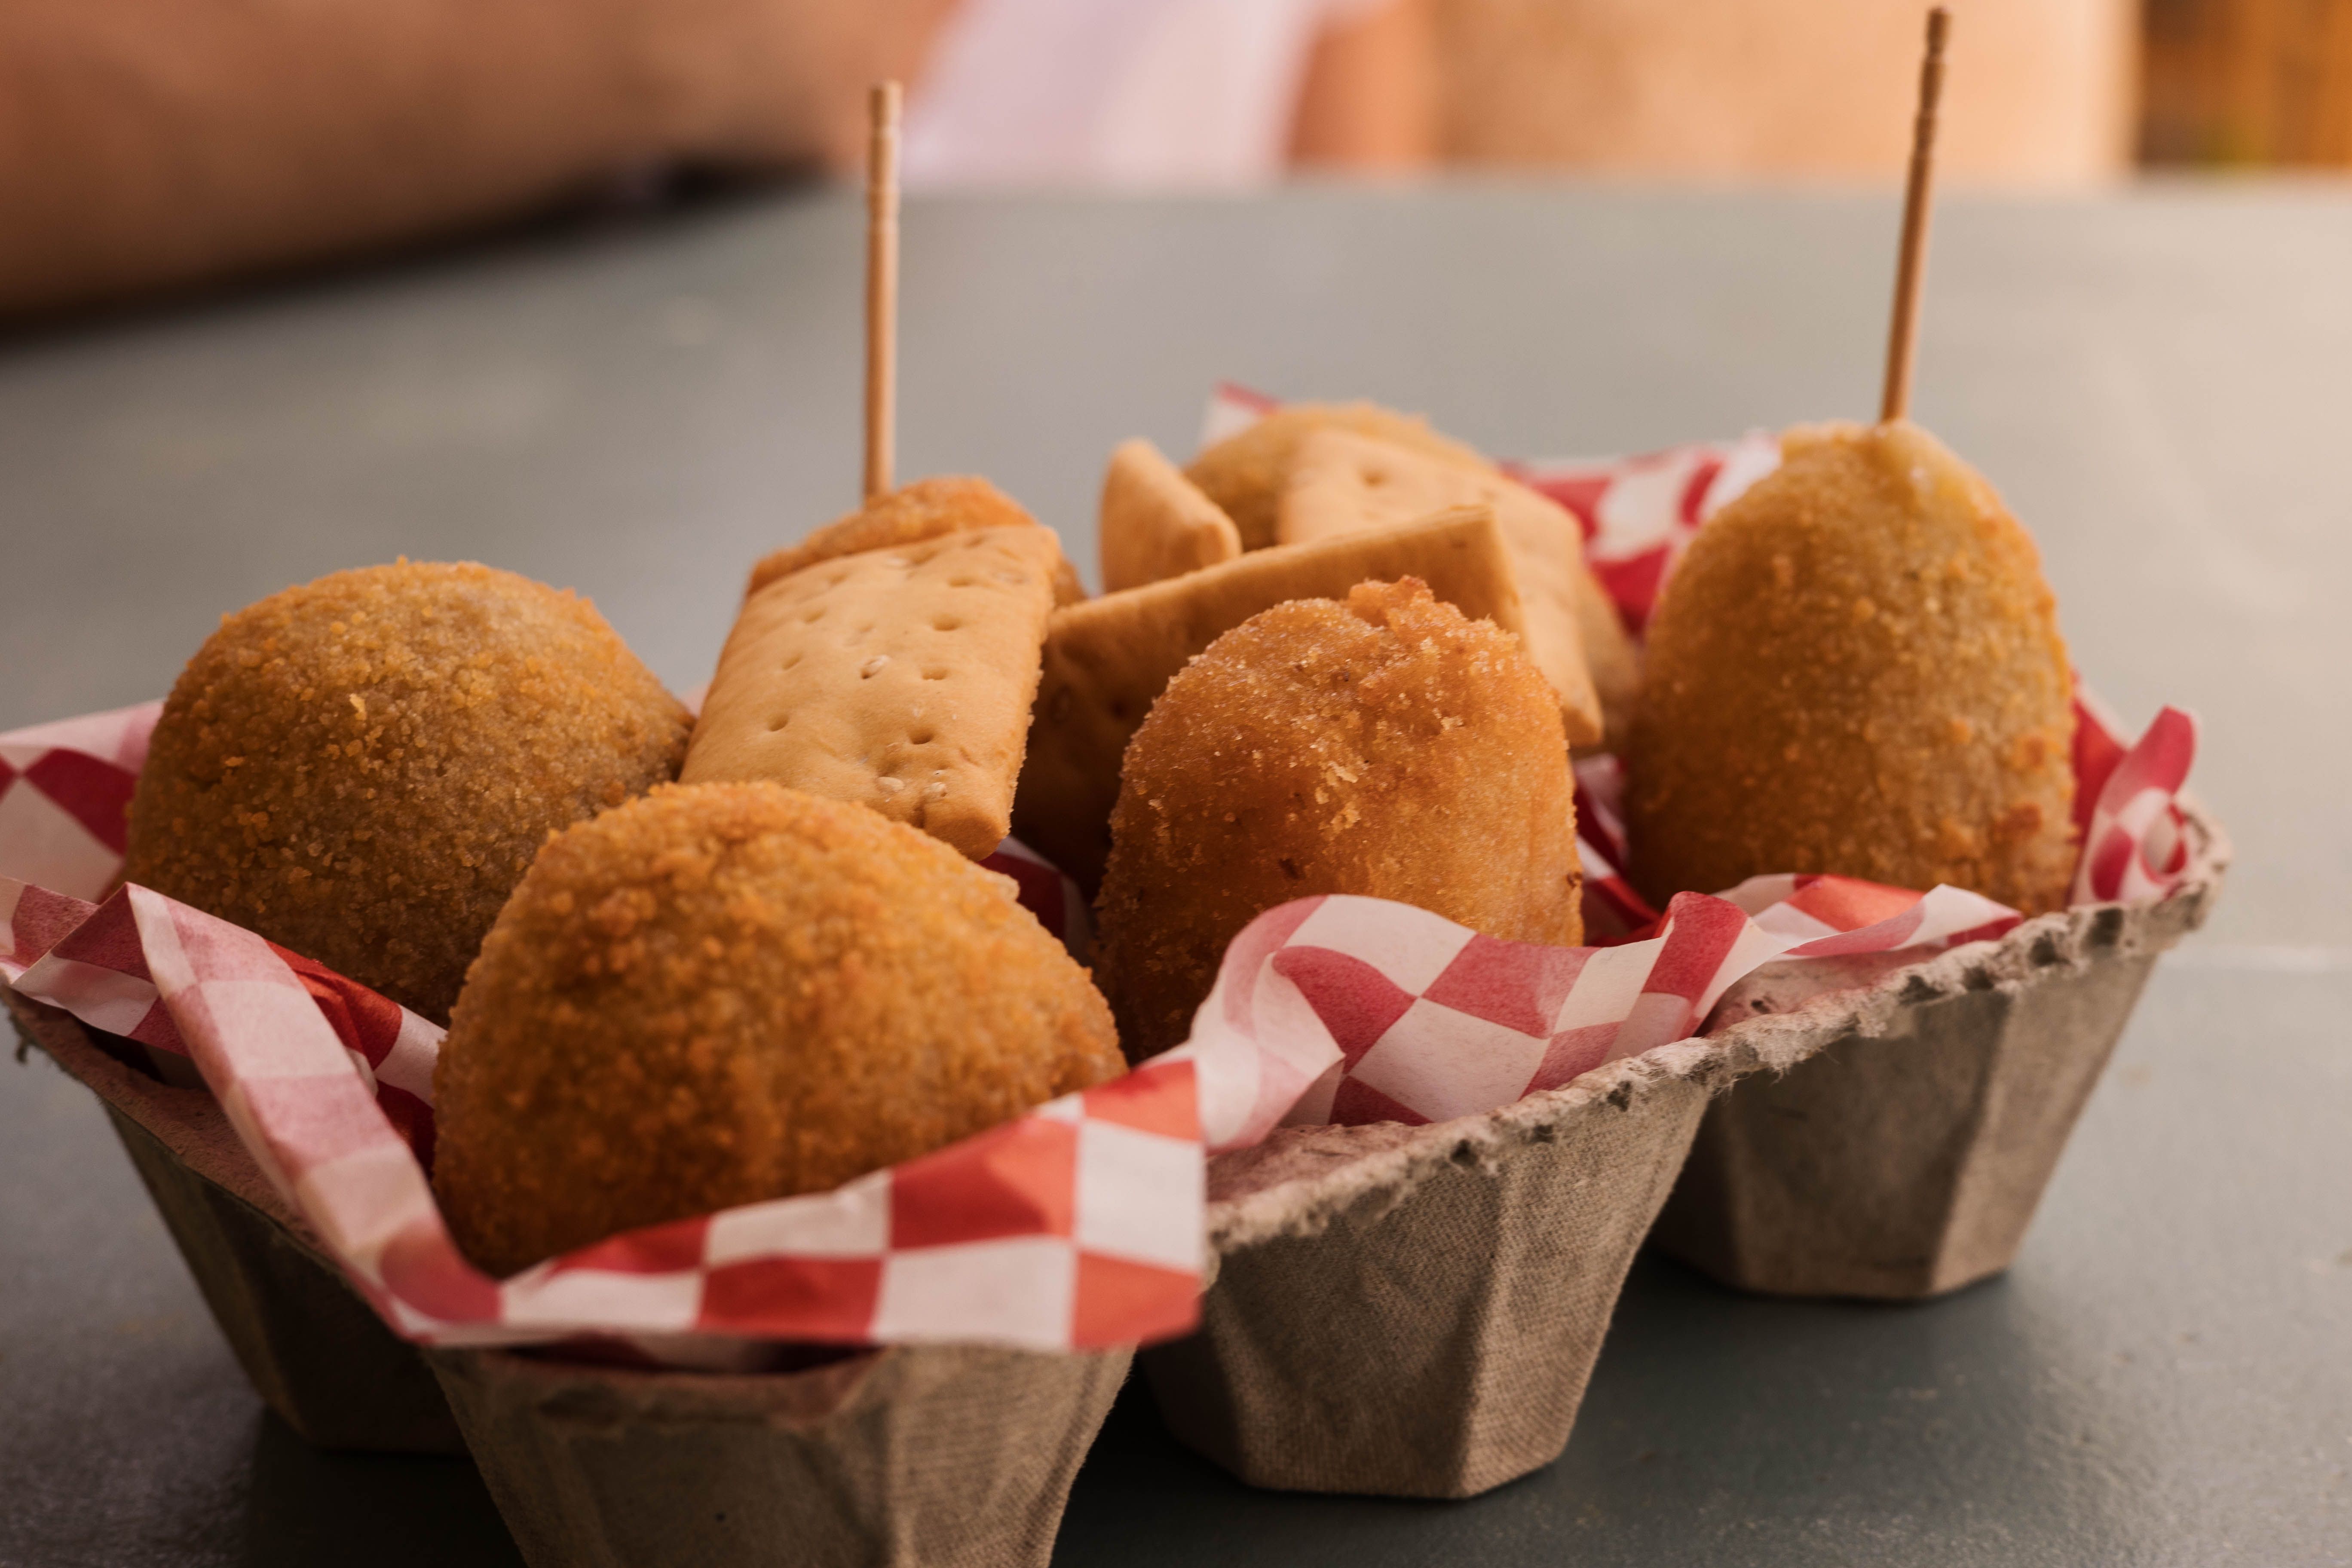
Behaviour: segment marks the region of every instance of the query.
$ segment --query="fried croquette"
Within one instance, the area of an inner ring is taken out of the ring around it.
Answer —
[[[1295,601],[1271,608],[1223,636],[1170,683],[1129,745],[1113,824],[1113,843],[1098,903],[1099,974],[1130,1058],[1138,1060],[1182,1042],[1231,940],[1264,910],[1309,894],[1351,893],[1411,902],[1493,937],[1570,945],[1582,936],[1573,790],[1557,700],[1512,636],[1462,616],[1410,578],[1354,587],[1346,602]]]
[[[1083,970],[1014,897],[1010,884],[929,837],[859,807],[758,783],[668,786],[553,837],[499,915],[469,976],[435,1071],[437,1148],[434,1184],[454,1238],[480,1267],[500,1276],[618,1231],[822,1189],[966,1137],[1123,1069],[1108,1009]]]
[[[1654,902],[1682,889],[1721,890],[1761,872],[1840,873],[1917,889],[1954,883],[2032,913],[2063,905],[2074,857],[2071,826],[2073,711],[2068,658],[2032,541],[1982,478],[1916,426],[1899,422],[1872,427],[1838,424],[1790,430],[1783,439],[1784,464],[1705,524],[1666,584],[1651,624],[1644,691],[1625,759],[1633,880]]]
[[[1519,572],[1532,622],[1572,623],[1584,669],[1605,717],[1608,744],[1621,746],[1639,679],[1639,656],[1613,605],[1583,558],[1581,527],[1557,504],[1509,479],[1479,451],[1435,432],[1424,421],[1368,404],[1287,405],[1200,455],[1186,474],[1234,520],[1248,550],[1327,534],[1346,519],[1285,517],[1285,500],[1313,437],[1328,431],[1361,438],[1326,456],[1360,460],[1362,443],[1376,442],[1419,456],[1422,462],[1402,462],[1391,480],[1410,479],[1366,522],[1392,522],[1450,505],[1493,504]],[[1573,711],[1584,677],[1569,675],[1559,635],[1530,624],[1530,651],[1547,674],[1568,681],[1559,689]],[[1429,460],[1455,471],[1447,476]]]
[[[584,598],[483,565],[404,563],[333,574],[228,615],[179,677],[158,722],[131,808],[125,878],[242,925],[354,978],[431,1019],[446,1021],[479,942],[548,835],[677,776],[691,720]]]
[[[1306,403],[1283,405],[1242,431],[1204,449],[1185,470],[1185,476],[1233,520],[1245,551],[1266,548],[1277,543],[1280,500],[1297,446],[1310,434],[1324,429],[1346,430],[1484,469],[1492,467],[1479,452],[1434,432],[1422,417],[1400,414],[1366,401],[1335,405]]]
[[[1358,583],[1417,577],[1465,615],[1517,633],[1524,626],[1516,583],[1490,510],[1479,508],[1443,513],[1400,527],[1261,551],[1055,612],[1050,619],[1025,759],[1018,778],[1012,823],[1014,833],[1090,893],[1098,889],[1110,847],[1110,826],[1129,742],[1170,681],[1222,635],[1265,610],[1291,600],[1342,597]]]
[[[754,564],[746,590],[747,599],[771,583],[822,562],[882,548],[912,544],[956,532],[1006,526],[1044,527],[1030,512],[985,479],[975,476],[942,476],[919,479],[872,500],[861,509],[817,529],[796,544],[772,552]],[[1057,558],[1054,573],[1055,604],[1070,605],[1087,597],[1083,587],[1067,558]]]
[[[1448,460],[1345,430],[1311,432],[1297,447],[1277,514],[1280,541],[1287,544],[1395,524],[1452,507],[1483,504],[1494,511],[1522,598],[1526,652],[1561,699],[1565,729],[1573,746],[1595,746],[1608,734],[1622,736],[1638,679],[1636,658],[1623,626],[1584,559],[1582,529],[1574,517],[1552,500],[1498,472]]]

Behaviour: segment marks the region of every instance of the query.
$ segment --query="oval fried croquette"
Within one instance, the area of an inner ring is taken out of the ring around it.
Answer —
[[[131,810],[125,878],[247,927],[369,985],[429,1018],[446,1020],[479,942],[547,835],[677,775],[691,720],[583,598],[484,565],[403,563],[331,574],[227,616],[180,676],[159,720]]]
[[[997,878],[927,836],[858,806],[757,783],[669,786],[550,840],[491,930],[467,984],[436,1070],[436,1191],[457,1242],[482,1267],[501,1275],[621,1230],[832,1186],[967,1136],[1123,1069],[1108,1009],[1083,971]]]
[[[1582,936],[1573,788],[1558,700],[1512,636],[1434,600],[1419,581],[1359,584],[1345,604],[1313,599],[1276,605],[1222,636],[1170,682],[1129,745],[1098,906],[1101,979],[1130,1057],[1137,1060],[1182,1042],[1232,939],[1264,910],[1310,894],[1351,893],[1411,902],[1490,936],[1565,945]]]
[[[1792,430],[1784,438],[1784,464],[1707,521],[1666,584],[1651,625],[1645,683],[1625,759],[1632,879],[1659,906],[1676,890],[1720,891],[1763,872],[1839,873],[1922,890],[1950,882],[2033,914],[2063,905],[2072,868],[2072,689],[2068,660],[2033,542],[1980,476],[1915,425],[1838,425]]]

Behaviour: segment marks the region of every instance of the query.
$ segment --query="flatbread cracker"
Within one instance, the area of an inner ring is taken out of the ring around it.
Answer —
[[[1277,534],[1283,543],[1303,542],[1389,524],[1452,505],[1491,505],[1517,574],[1526,618],[1528,654],[1559,696],[1571,746],[1587,746],[1622,734],[1639,673],[1630,639],[1583,558],[1581,524],[1556,502],[1499,473],[1348,430],[1320,429],[1304,436],[1293,455],[1279,503]]]
[[[1241,536],[1232,520],[1149,441],[1135,438],[1115,448],[1106,473],[1099,512],[1100,559],[1106,593],[1122,591],[1215,564],[1242,554]]]
[[[725,647],[679,776],[682,783],[768,779],[817,795],[862,804],[934,836],[974,859],[991,854],[1006,834],[1037,685],[1058,546],[1050,531],[1024,524],[964,531],[820,562],[767,584],[747,600]]]
[[[797,543],[772,552],[753,566],[746,590],[746,598],[771,583],[819,562],[892,545],[909,544],[959,531],[1004,526],[1044,527],[1026,510],[982,477],[939,476],[917,480],[866,503],[864,507],[817,529]],[[1054,580],[1056,604],[1075,603],[1087,597],[1074,568],[1057,554]]]
[[[1016,835],[1093,893],[1103,871],[1126,744],[1171,678],[1221,634],[1274,605],[1301,598],[1343,599],[1359,582],[1416,577],[1468,617],[1487,619],[1516,634],[1523,629],[1517,591],[1491,513],[1480,507],[1459,509],[1404,525],[1306,544],[1248,552],[1225,563],[1055,611],[1049,625],[1027,763],[1021,775],[1013,812]]]

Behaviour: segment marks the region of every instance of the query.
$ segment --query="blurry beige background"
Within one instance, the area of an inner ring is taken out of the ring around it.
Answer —
[[[1563,165],[1616,174],[1679,178],[1885,177],[1901,167],[1907,148],[1925,6],[1897,0],[1434,0],[1442,74],[1442,152],[1473,163]],[[2049,187],[2111,178],[2128,167],[2135,139],[2137,0],[1957,0],[1938,158],[1941,171],[1959,179]]]
[[[2139,152],[2151,163],[2215,166],[2305,165],[2352,166],[2352,0],[2146,0],[2143,26]]]
[[[0,317],[53,314],[394,251],[555,209],[676,188],[679,174],[854,175],[862,155],[865,86],[884,74],[908,81],[908,178],[923,188],[1014,186],[1120,191],[1249,188],[1297,170],[1393,175],[1452,167],[1538,169],[1654,182],[1891,182],[1907,147],[1925,3],[1907,0],[0,0]],[[1940,155],[1948,183],[2063,191],[2113,181],[2147,162],[2201,166],[2352,163],[2352,0],[1951,0],[1955,20]]]

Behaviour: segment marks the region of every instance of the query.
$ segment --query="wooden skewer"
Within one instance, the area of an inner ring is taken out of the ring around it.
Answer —
[[[896,80],[875,83],[869,94],[870,139],[867,185],[868,224],[867,245],[864,496],[869,501],[893,489],[895,402],[896,317],[898,268],[898,163],[901,88]]]
[[[1906,190],[1898,267],[1881,405],[1881,421],[1899,420],[1907,414],[1916,344],[1919,298],[1932,200],[1933,155],[1950,15],[1944,5],[1937,5],[1927,12],[1925,50]]]

